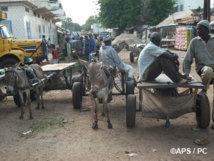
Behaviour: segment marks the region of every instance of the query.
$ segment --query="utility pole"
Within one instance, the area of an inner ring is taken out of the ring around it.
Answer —
[[[206,20],[210,21],[210,0],[204,0],[204,6],[203,15],[203,19],[208,19]]]

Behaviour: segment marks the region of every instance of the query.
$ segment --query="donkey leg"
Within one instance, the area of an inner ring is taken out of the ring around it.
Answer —
[[[43,87],[41,87],[40,92],[41,99],[40,102],[41,100],[42,109],[45,109],[44,105],[43,96]]]
[[[30,94],[30,90],[28,90],[26,91],[27,101],[27,105],[29,112],[29,119],[32,120],[33,118],[32,112],[31,109],[31,103]]]
[[[101,116],[105,117],[105,107],[103,103],[103,111],[101,115]],[[104,101],[104,100],[103,99],[103,101]]]
[[[92,112],[94,113],[92,113],[93,117],[92,129],[95,129],[93,130],[98,129],[98,123],[97,112],[98,114],[97,104],[95,98],[92,97],[94,96],[90,95],[90,97],[92,101],[94,104]]]
[[[36,108],[37,110],[40,109],[40,96],[38,87],[37,86],[35,90],[36,94],[37,104]]]
[[[111,125],[109,114],[108,105],[107,101],[108,103],[108,96],[104,98],[103,106],[105,107],[105,110],[107,117],[108,128],[111,129],[112,129],[112,123]]]
[[[20,106],[21,110],[21,114],[19,118],[21,120],[25,119],[24,118],[24,102],[23,93],[22,92],[18,92],[20,97],[20,101],[21,107]]]

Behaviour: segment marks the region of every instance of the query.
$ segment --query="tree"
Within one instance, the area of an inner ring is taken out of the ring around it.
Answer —
[[[143,20],[145,24],[152,25],[156,25],[166,18],[170,14],[174,12],[174,7],[175,1],[173,0],[144,0],[143,9]]]
[[[68,17],[63,21],[62,22],[62,27],[71,31],[72,29],[72,27],[73,23],[71,18],[69,17]]]
[[[98,0],[98,4],[100,5],[99,20],[100,20],[102,25],[107,28],[113,28],[118,27],[120,31],[123,31],[126,27],[130,27],[140,24],[141,20],[139,16],[141,15],[142,7],[142,0]]]
[[[67,17],[65,21],[62,22],[62,27],[71,31],[80,31],[81,30],[81,26],[77,23],[73,23],[72,19],[69,17]]]
[[[82,24],[82,29],[87,31],[91,29],[91,25],[95,23],[98,23],[98,17],[96,16],[90,16],[87,20],[85,24],[83,26]]]

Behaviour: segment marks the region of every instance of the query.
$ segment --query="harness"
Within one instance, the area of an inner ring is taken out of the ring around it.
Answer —
[[[111,88],[112,81],[113,77],[113,68],[111,67],[106,66],[102,66],[101,69],[103,69],[104,72],[108,80],[109,79],[110,79],[111,76],[111,80],[109,84],[109,88]]]

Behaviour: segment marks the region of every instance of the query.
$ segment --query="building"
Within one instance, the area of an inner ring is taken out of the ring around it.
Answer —
[[[186,11],[199,8],[203,8],[204,2],[204,0],[194,0],[194,3],[193,0],[176,0],[175,11],[179,12],[180,11]]]
[[[44,35],[46,36],[46,39],[50,38],[52,43],[57,44],[57,31],[56,22],[62,21],[65,17],[65,13],[62,8],[62,6],[60,2],[60,0],[38,0],[40,1],[34,0],[1,0],[0,3],[0,10],[7,12],[8,19],[6,21],[2,21],[1,23],[5,23],[15,38],[20,39],[41,39],[43,34]]]

